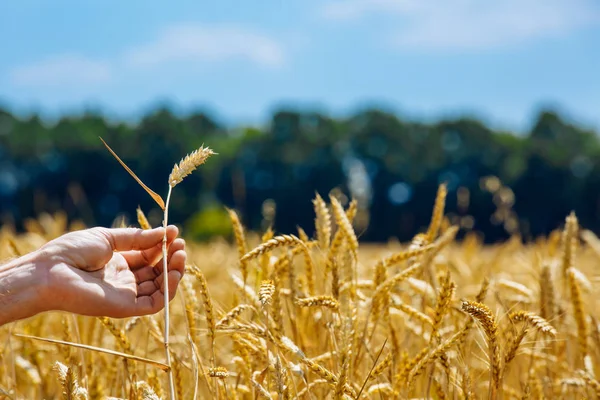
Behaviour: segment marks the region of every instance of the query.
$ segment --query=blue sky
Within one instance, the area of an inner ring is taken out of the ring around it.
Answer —
[[[437,118],[458,114],[475,115],[500,128],[526,130],[540,107],[551,105],[577,121],[600,131],[600,2],[593,0],[338,0],[182,1],[128,0],[4,0],[0,2],[0,105],[17,112],[40,111],[51,117],[95,107],[117,118],[133,118],[166,101],[182,113],[202,107],[228,124],[265,122],[276,106],[293,105],[343,116],[371,104],[381,105],[410,118]]]

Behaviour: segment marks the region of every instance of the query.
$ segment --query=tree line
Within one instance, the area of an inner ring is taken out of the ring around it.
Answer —
[[[299,226],[311,235],[314,217],[311,200],[318,193],[325,197],[331,193],[343,199],[357,198],[359,206],[356,224],[362,241],[385,241],[392,237],[407,241],[428,223],[437,187],[444,181],[448,187],[448,212],[452,222],[481,233],[489,243],[518,232],[526,238],[534,238],[562,225],[567,214],[574,209],[583,226],[600,232],[600,142],[595,132],[568,122],[554,111],[543,111],[537,116],[529,132],[520,135],[492,129],[474,118],[457,118],[428,123],[406,120],[379,110],[366,110],[347,118],[335,118],[320,113],[292,110],[278,110],[264,127],[227,127],[201,111],[180,117],[167,108],[154,109],[135,124],[112,121],[98,112],[64,117],[50,124],[37,115],[21,117],[0,108],[0,218],[22,230],[25,219],[63,210],[70,219],[81,219],[87,224],[111,225],[117,216],[123,215],[133,224],[138,205],[149,214],[152,223],[160,224],[160,214],[151,200],[106,150],[98,137],[102,137],[148,186],[160,193],[166,192],[167,178],[175,162],[204,143],[218,153],[182,184],[172,201],[170,220],[183,226],[187,234],[198,239],[230,234],[225,207],[236,208],[248,229],[261,230],[272,224],[276,232],[293,233]]]

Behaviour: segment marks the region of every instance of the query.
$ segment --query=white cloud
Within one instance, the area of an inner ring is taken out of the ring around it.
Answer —
[[[329,3],[320,10],[324,17],[331,20],[357,20],[370,15],[377,16],[394,16],[397,20],[392,39],[393,43],[400,46],[421,49],[448,50],[459,49],[480,49],[517,44],[524,41],[546,37],[556,37],[579,28],[600,23],[600,6],[592,0],[512,0],[498,1],[464,0],[348,0]]]
[[[251,63],[271,68],[280,67],[284,62],[284,53],[283,48],[278,41],[252,30],[231,26],[179,25],[166,30],[153,41],[126,49],[121,57],[115,56],[105,60],[93,60],[77,54],[60,54],[29,64],[14,67],[9,73],[10,82],[15,85],[37,87],[71,87],[76,86],[84,88],[108,82],[114,79],[114,73],[122,67],[131,67],[136,68],[160,65],[171,62],[208,62],[244,60]]]
[[[35,63],[16,67],[12,69],[9,74],[10,79],[14,84],[24,86],[57,86],[106,83],[111,80],[111,69],[108,63],[89,59],[79,55],[68,54],[64,54],[45,59]]]
[[[128,51],[125,58],[129,65],[136,66],[150,66],[175,61],[219,61],[233,59],[245,59],[256,64],[269,67],[277,67],[283,64],[284,58],[284,52],[281,46],[276,40],[254,31],[231,26],[183,25],[169,28],[156,41]]]
[[[424,2],[409,0],[339,0],[325,4],[320,11],[324,17],[334,20],[353,20],[363,17],[368,14],[377,13],[407,13],[412,9],[419,8]]]

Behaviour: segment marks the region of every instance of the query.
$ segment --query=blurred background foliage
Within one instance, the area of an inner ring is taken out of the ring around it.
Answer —
[[[218,153],[174,191],[170,220],[184,227],[186,236],[201,240],[230,234],[230,225],[225,207],[236,208],[249,229],[262,230],[272,224],[277,232],[292,233],[300,226],[310,234],[314,216],[311,200],[317,191],[324,197],[331,193],[343,199],[357,198],[360,210],[356,222],[361,241],[383,241],[393,237],[407,241],[428,223],[438,183],[448,182],[448,209],[452,222],[481,233],[488,242],[498,241],[517,231],[527,240],[546,233],[563,223],[565,216],[574,209],[583,226],[598,232],[600,228],[600,143],[596,133],[568,122],[554,111],[542,111],[528,133],[519,135],[493,130],[477,119],[463,118],[427,123],[404,120],[380,110],[365,110],[348,118],[336,119],[318,113],[284,109],[274,113],[268,126],[227,128],[202,112],[179,117],[166,107],[151,112],[134,125],[112,121],[97,112],[63,118],[49,125],[38,116],[18,117],[0,108],[0,215],[2,222],[21,230],[27,218],[63,210],[71,220],[108,226],[120,215],[133,225],[138,204],[148,215],[151,223],[159,225],[162,215],[155,204],[106,150],[99,139],[100,135],[149,187],[164,195],[168,174],[181,157],[204,143]]]

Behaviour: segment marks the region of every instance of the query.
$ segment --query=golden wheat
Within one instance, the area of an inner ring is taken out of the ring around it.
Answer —
[[[331,238],[331,217],[327,205],[321,196],[317,193],[313,203],[315,211],[315,227],[317,235],[319,246],[322,250],[328,249],[330,244]]]
[[[182,159],[179,164],[175,164],[171,173],[168,179],[169,185],[173,187],[180,183],[187,176],[192,173],[195,169],[206,161],[210,156],[216,154],[211,149],[201,146],[200,148],[194,151]]]
[[[534,327],[540,332],[544,334],[548,335],[552,337],[556,337],[557,333],[556,329],[546,320],[540,316],[530,312],[523,311],[512,312],[509,316],[509,319],[516,321],[525,321],[529,323]]]
[[[339,309],[339,303],[336,299],[331,296],[324,295],[322,296],[318,296],[303,298],[296,299],[295,304],[299,307],[322,307],[329,308],[336,311]]]
[[[218,240],[205,244],[189,242],[187,270],[171,308],[171,367],[160,361],[165,323],[159,316],[134,317],[123,321],[47,313],[0,328],[0,397],[11,399],[82,397],[93,399],[116,398],[155,399],[169,397],[168,371],[172,369],[177,400],[197,398],[243,399],[424,398],[593,398],[599,391],[597,372],[600,367],[600,333],[596,266],[599,258],[591,232],[582,230],[582,247],[577,244],[579,226],[574,215],[568,217],[561,244],[559,229],[547,239],[525,244],[517,236],[502,244],[487,246],[469,232],[462,242],[453,241],[458,228],[449,225],[443,213],[444,188],[440,188],[427,234],[417,234],[407,248],[392,242],[380,246],[354,242],[352,223],[358,207],[353,200],[345,211],[316,197],[314,201],[316,242],[290,235],[273,236],[272,229],[259,234],[250,232],[230,246]],[[56,235],[66,228],[62,217],[46,218],[42,232],[39,223],[27,223],[29,232],[21,235],[3,232],[0,242],[0,257],[9,258],[36,248],[50,237],[39,233],[46,231]],[[245,279],[240,276],[240,259],[247,256]],[[330,206],[338,229],[331,233]],[[237,230],[245,232],[238,217]]]
[[[501,382],[501,367],[500,352],[498,340],[499,335],[498,328],[494,317],[491,311],[485,304],[469,301],[463,301],[462,306],[462,310],[469,314],[480,323],[487,338],[490,362],[490,370],[491,374],[490,387],[491,397],[495,399]]]
[[[296,245],[303,245],[303,243],[300,239],[293,235],[280,235],[282,236],[277,236],[258,246],[256,248],[242,256],[240,260],[243,262],[248,261],[256,257],[274,249],[285,246]]]

